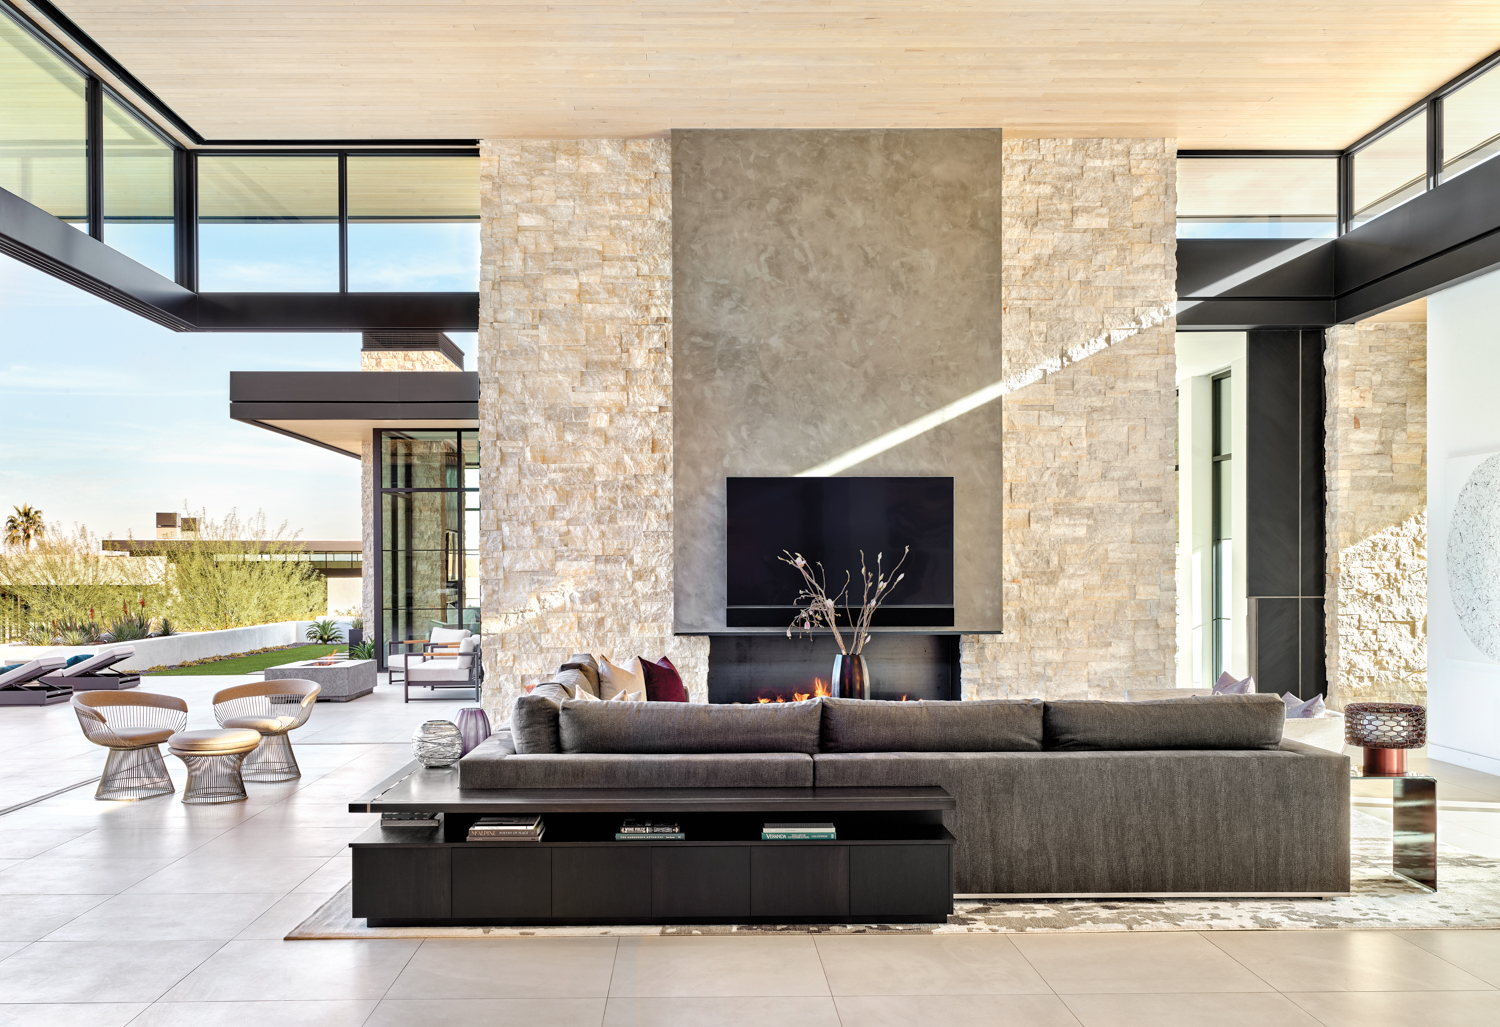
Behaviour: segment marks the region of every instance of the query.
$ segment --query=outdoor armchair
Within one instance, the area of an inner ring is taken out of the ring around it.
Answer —
[[[160,744],[185,727],[188,713],[186,702],[176,697],[152,693],[97,690],[75,694],[71,702],[85,736],[92,742],[109,749],[109,755],[94,798],[104,800],[132,800],[173,793],[174,788],[159,748]]]
[[[214,697],[214,715],[220,727],[227,729],[248,729],[260,732],[261,742],[245,759],[241,773],[245,780],[260,782],[286,781],[300,777],[300,771],[288,734],[308,721],[321,689],[320,684],[304,679],[282,679],[234,686],[218,691]]]
[[[475,700],[479,699],[483,673],[480,640],[476,635],[469,634],[457,642],[456,651],[429,650],[418,653],[406,653],[399,656],[404,686],[404,701],[412,701],[411,688],[426,687],[431,694],[419,699],[440,699],[448,697],[436,694],[439,689],[472,689]]]

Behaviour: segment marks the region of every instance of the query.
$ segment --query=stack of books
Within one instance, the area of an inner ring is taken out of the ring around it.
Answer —
[[[774,841],[801,840],[836,840],[836,833],[834,825],[830,823],[763,823],[761,840]]]
[[[441,814],[434,812],[386,812],[381,814],[381,823],[383,827],[429,828],[437,826],[441,823]]]
[[[685,840],[685,834],[676,823],[670,823],[647,821],[625,820],[615,835],[617,841],[643,840],[648,841],[666,841]]]
[[[469,841],[540,841],[546,828],[539,816],[486,816],[478,819],[471,827],[467,837]]]

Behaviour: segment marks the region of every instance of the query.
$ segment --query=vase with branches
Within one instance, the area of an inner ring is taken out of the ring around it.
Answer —
[[[870,639],[873,616],[905,576],[900,570],[911,550],[908,545],[893,567],[886,571],[883,566],[883,553],[877,553],[875,568],[869,569],[864,551],[860,550],[861,600],[857,615],[851,608],[852,572],[846,571],[844,583],[834,591],[828,584],[827,572],[821,563],[807,560],[802,554],[784,551],[778,559],[797,570],[804,580],[794,603],[799,609],[787,631],[787,636],[809,634],[819,628],[828,628],[839,650],[834,662],[832,692],[837,697],[869,699],[869,681],[863,653]],[[848,636],[839,628],[840,609],[848,628]]]

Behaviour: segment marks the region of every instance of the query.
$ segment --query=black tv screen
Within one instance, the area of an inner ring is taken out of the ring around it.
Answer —
[[[877,553],[884,553],[884,568],[890,568],[908,545],[911,549],[901,569],[906,578],[895,587],[875,623],[882,626],[946,626],[953,625],[954,583],[954,480],[950,477],[857,477],[797,478],[740,477],[727,479],[727,627],[785,627],[802,583],[799,572],[777,559],[785,550],[823,564],[832,591],[836,591],[850,573],[851,607],[858,608],[861,549],[872,571]]]

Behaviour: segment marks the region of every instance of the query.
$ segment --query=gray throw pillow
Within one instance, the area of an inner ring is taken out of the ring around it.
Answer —
[[[545,694],[536,694],[547,686],[541,685],[531,694],[520,695],[513,706],[510,725],[516,753],[526,755],[542,753],[553,754],[562,752],[559,730],[559,703]]]
[[[562,703],[559,722],[562,750],[568,753],[765,753],[786,752],[814,754],[818,752],[821,720],[819,701],[756,705],[568,700]]]
[[[580,671],[589,681],[589,691],[596,696],[599,694],[599,668],[596,660],[590,653],[572,654],[569,660],[561,665],[560,671],[573,670]]]
[[[1040,751],[1043,738],[1043,704],[1041,700],[887,701],[824,698],[822,712],[822,751],[831,753],[898,752]]]
[[[1097,700],[1046,701],[1044,713],[1044,748],[1053,751],[1085,751],[1112,750],[1140,751],[1184,749],[1278,749],[1285,720],[1285,704],[1275,695],[1249,694],[1212,696],[1136,702],[1116,702]]]
[[[565,698],[577,698],[583,692],[598,698],[597,679],[590,679],[585,672],[571,665],[565,665],[555,676],[556,682],[567,690],[568,694]]]

